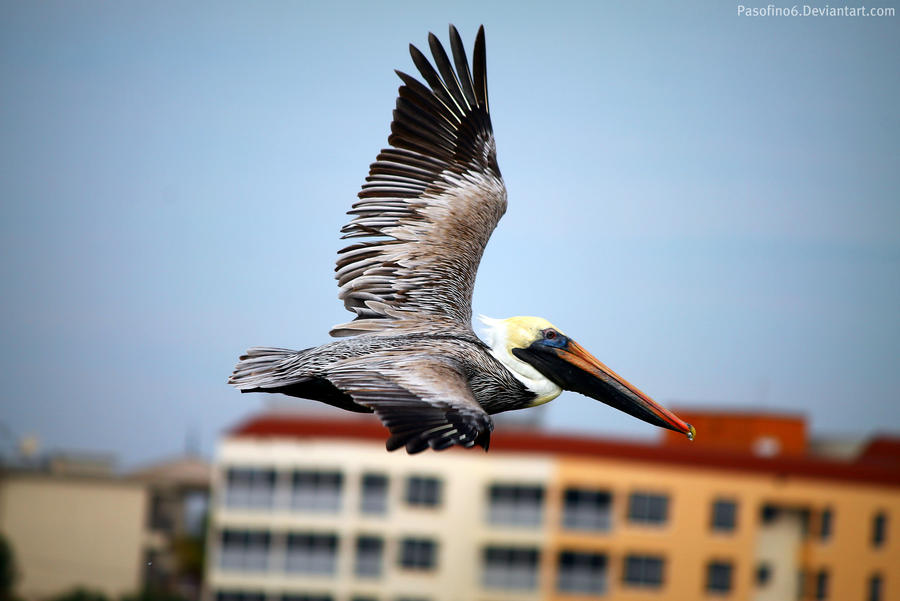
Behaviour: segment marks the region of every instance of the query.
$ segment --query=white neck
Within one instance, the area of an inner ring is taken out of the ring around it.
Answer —
[[[502,320],[479,316],[479,318],[486,327],[483,333],[492,355],[512,373],[526,388],[537,396],[530,406],[541,405],[554,399],[560,395],[562,391],[560,387],[541,373],[531,365],[519,359],[512,354],[506,323]]]

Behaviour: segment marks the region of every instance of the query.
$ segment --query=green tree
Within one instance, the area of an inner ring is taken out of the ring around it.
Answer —
[[[79,587],[52,598],[52,601],[110,601],[110,599],[102,592]]]
[[[16,598],[13,591],[18,575],[14,554],[11,546],[5,537],[0,533],[0,601],[11,601]]]

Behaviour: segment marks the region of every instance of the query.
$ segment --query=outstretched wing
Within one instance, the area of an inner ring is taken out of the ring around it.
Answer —
[[[493,421],[475,400],[463,374],[453,361],[445,357],[429,356],[399,357],[393,355],[380,360],[371,356],[364,366],[354,362],[330,369],[326,378],[336,387],[352,397],[353,401],[374,411],[391,433],[386,445],[389,452],[405,446],[409,454],[417,453],[429,447],[436,450],[444,449],[455,444],[467,447],[479,445],[488,450]]]
[[[428,87],[405,73],[397,72],[404,83],[400,88],[388,142],[391,147],[380,152],[349,214],[355,217],[342,229],[345,238],[364,238],[339,252],[336,275],[345,307],[357,315],[354,321],[333,328],[332,336],[344,336],[408,326],[420,329],[470,328],[472,290],[484,247],[506,208],[506,192],[497,163],[495,144],[488,109],[484,32],[480,27],[475,43],[471,73],[459,33],[451,24],[450,35],[453,63],[436,37],[430,33],[429,42],[437,71],[419,50],[410,45],[411,56]]]

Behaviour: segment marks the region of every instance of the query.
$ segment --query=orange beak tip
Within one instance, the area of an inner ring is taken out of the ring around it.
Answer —
[[[692,441],[695,439],[696,433],[695,429],[691,424],[687,424],[688,428],[686,435],[689,440]]]

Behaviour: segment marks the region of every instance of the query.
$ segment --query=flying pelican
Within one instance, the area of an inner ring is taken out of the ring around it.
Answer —
[[[343,238],[361,239],[338,252],[336,275],[345,307],[357,316],[330,331],[337,341],[300,351],[276,348],[251,348],[241,358],[228,382],[243,392],[269,392],[316,400],[353,412],[374,412],[392,433],[385,444],[389,452],[404,446],[410,455],[429,448],[489,446],[493,414],[540,405],[555,399],[564,389],[587,395],[647,422],[694,437],[694,428],[631,385],[544,318],[518,316],[503,320],[485,318],[487,344],[478,338],[471,327],[471,298],[477,270],[485,245],[507,206],[507,195],[498,164],[488,106],[484,29],[480,27],[474,44],[472,72],[457,28],[449,26],[453,63],[435,35],[428,35],[435,66],[412,44],[409,53],[427,86],[403,72],[387,147],[378,155],[351,211],[352,220],[342,229]]]

